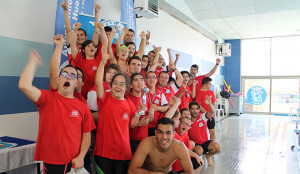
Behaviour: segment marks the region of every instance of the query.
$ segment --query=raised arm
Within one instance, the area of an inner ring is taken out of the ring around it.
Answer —
[[[172,119],[173,116],[181,102],[180,98],[178,98],[174,96],[170,98],[170,103],[169,101],[170,105],[169,110],[165,113],[165,117],[168,118]]]
[[[193,88],[191,92],[191,97],[194,98],[196,97],[196,86],[198,82],[197,80],[193,80],[193,84],[192,82]]]
[[[211,119],[211,118],[214,113],[214,107],[212,102],[209,96],[207,94],[206,98],[205,103],[206,104],[209,106],[210,110],[211,111],[207,112],[207,116],[206,114],[207,118]]]
[[[171,52],[171,49],[169,47],[167,50],[169,58],[169,66],[173,64],[174,64]]]
[[[144,53],[146,45],[146,35],[144,31],[142,31],[140,35],[141,40],[139,49],[137,54],[135,55],[141,58],[141,60]]]
[[[99,66],[96,73],[95,82],[96,87],[97,97],[102,100],[104,98],[105,90],[104,92],[103,81],[104,71],[104,67],[106,63],[109,58],[109,55],[105,52],[102,53],[102,58],[100,62]]]
[[[40,66],[42,62],[42,60],[39,54],[34,50],[31,50],[29,54],[29,58],[28,62],[23,71],[20,77],[19,84],[19,89],[34,103],[36,103],[40,97],[41,96],[41,92],[39,89],[32,85],[33,79],[34,79],[34,75],[39,64]]]
[[[117,38],[116,45],[116,50],[118,50],[119,49],[122,42],[126,34],[129,30],[128,27],[124,27],[122,32],[118,39]]]
[[[135,113],[135,114],[131,120],[130,124],[130,128],[134,128],[138,123],[140,119],[139,111],[140,113],[143,109],[144,112],[146,109],[146,105],[144,104],[140,104],[138,107],[136,112]]]
[[[176,97],[181,98],[186,91],[187,93],[187,89],[185,89],[181,90],[181,92],[179,94],[175,95]]]
[[[99,37],[99,29],[98,25],[99,21],[99,12],[101,8],[101,6],[100,5],[96,3],[96,0],[95,2],[95,6],[94,4],[95,12],[95,18],[94,27],[94,31],[92,39],[92,40],[94,43],[96,47],[98,45]],[[103,34],[101,31],[101,35]],[[104,33],[105,35],[105,32]]]
[[[152,172],[142,168],[145,161],[147,157],[150,153],[152,150],[153,143],[151,139],[151,137],[149,137],[142,140],[132,158],[129,166],[128,173],[129,174],[164,174],[160,172]]]
[[[56,46],[50,62],[49,76],[50,78],[50,85],[52,89],[57,89],[58,87],[57,82],[57,78],[59,75],[59,68],[61,60],[61,54],[63,46],[64,40],[63,35],[61,34],[54,36],[53,40]]]
[[[109,60],[111,65],[112,63],[117,64],[117,59],[116,59],[112,49],[112,45],[113,39],[115,35],[116,31],[115,27],[113,27],[110,35],[108,39],[108,51],[110,58]]]
[[[180,55],[181,54],[175,54],[176,56],[175,62],[174,63],[176,67],[177,65],[177,63],[179,59]]]
[[[70,44],[70,39],[72,31],[71,26],[69,15],[68,6],[67,1],[65,0],[61,5],[62,9],[63,7],[64,13],[65,26],[66,30],[66,43],[68,47]]]
[[[79,155],[76,158],[72,159],[72,164],[73,164],[75,169],[80,168],[82,168],[84,164],[84,158],[90,146],[91,140],[91,132],[86,132],[88,133],[83,133],[82,136],[81,144],[80,149]]]
[[[171,70],[175,73],[176,77],[176,84],[179,86],[177,87],[181,87],[183,80],[183,76],[182,75],[176,67],[175,64],[170,64],[169,66],[170,70]]]
[[[152,64],[150,68],[149,67],[148,71],[155,71],[155,70],[159,64],[158,63],[159,55],[161,51],[162,48],[160,47],[155,47],[154,50],[155,52],[155,56],[152,62]]]
[[[72,58],[75,60],[76,57],[78,52],[77,46],[76,41],[77,43],[77,36],[78,30],[81,26],[81,24],[79,21],[77,24],[76,22],[73,26],[73,32],[71,33],[70,42],[71,48]]]
[[[104,29],[104,24],[99,22],[98,25],[99,30],[100,28],[101,34],[101,45],[102,43],[101,53],[105,53],[103,52],[107,53],[108,43],[108,39]]]
[[[204,75],[207,77],[209,77],[213,75],[216,71],[216,70],[218,67],[221,61],[221,59],[219,58],[216,59],[216,64],[215,65],[211,71],[208,73]]]

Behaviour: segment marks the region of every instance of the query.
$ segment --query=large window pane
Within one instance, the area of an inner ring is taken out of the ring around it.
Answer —
[[[274,76],[279,76],[296,75],[300,75],[300,70],[299,66],[300,62],[300,37],[280,37],[276,38],[271,38],[272,43],[271,52],[271,75]]]
[[[245,83],[244,99],[244,111],[247,112],[270,112],[270,86],[270,79],[245,79],[244,85]]]
[[[299,92],[300,86],[299,84],[300,80],[298,79],[273,79],[272,82],[272,99],[271,112],[278,113],[289,113],[291,107],[292,108],[297,108],[299,105]]]
[[[248,40],[242,40],[241,45],[241,75],[244,76],[269,76],[270,74],[270,39],[252,39]]]

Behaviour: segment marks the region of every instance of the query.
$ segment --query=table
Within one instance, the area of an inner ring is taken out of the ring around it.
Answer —
[[[0,151],[0,173],[9,171],[10,170],[19,168],[27,165],[34,164],[33,160],[35,151],[36,142],[17,138],[6,136],[2,136],[4,137],[0,137],[0,145],[8,146],[10,146],[5,148],[1,146]],[[39,163],[37,163],[38,167],[37,169],[39,174]]]

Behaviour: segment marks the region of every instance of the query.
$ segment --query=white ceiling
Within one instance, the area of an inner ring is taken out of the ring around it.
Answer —
[[[183,12],[173,10],[171,14],[189,25],[190,25],[191,21],[195,22],[204,26],[212,32],[223,39],[244,39],[253,38],[270,37],[281,36],[300,35],[300,0],[183,0],[187,5],[195,20],[188,21],[184,18],[180,19]]]

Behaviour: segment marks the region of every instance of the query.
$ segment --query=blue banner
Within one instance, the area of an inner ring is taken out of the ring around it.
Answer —
[[[135,9],[134,5],[133,0],[122,0],[121,9],[121,21],[125,23],[127,23],[129,29],[132,29],[136,34],[136,19]],[[136,44],[136,39],[137,33],[136,35],[135,33],[135,37],[134,41]]]
[[[94,6],[94,0],[67,0],[68,6],[69,15],[71,26],[72,28],[74,23],[78,22],[79,17],[79,13],[81,13],[91,15],[93,14]],[[62,6],[61,8],[61,3],[65,0],[58,0],[57,5],[56,17],[55,26],[55,35],[59,34],[63,34],[65,40],[66,40],[66,33],[65,29],[64,12]],[[68,59],[67,46],[65,41],[64,45],[62,53],[61,62],[61,67],[66,66],[64,65],[68,64]]]
[[[91,40],[94,32],[94,29],[95,17],[93,16],[81,14],[79,16],[79,21],[82,25],[81,28],[85,29],[87,33],[88,39]],[[122,32],[123,28],[127,26],[127,24],[122,22],[108,20],[106,19],[100,19],[100,22],[104,24],[104,26],[109,26],[113,28],[113,27],[117,25],[120,30],[117,32],[116,33],[114,37],[113,43],[116,43],[117,38],[119,37]]]

